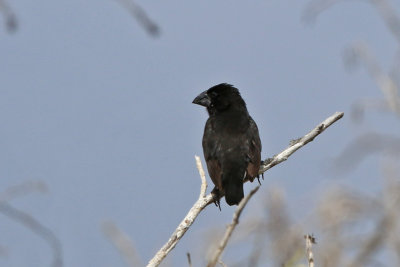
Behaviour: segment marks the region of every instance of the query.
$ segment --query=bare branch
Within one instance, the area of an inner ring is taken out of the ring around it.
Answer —
[[[219,260],[219,259],[229,240],[234,230],[238,224],[239,222],[239,218],[244,208],[252,196],[257,192],[260,187],[259,185],[252,190],[250,192],[246,197],[241,200],[236,210],[233,215],[233,219],[231,224],[228,226],[226,231],[223,237],[220,242],[220,244],[218,248],[215,252],[212,258],[209,262],[207,266],[208,267],[214,267]]]
[[[107,221],[102,224],[102,230],[105,235],[109,240],[117,249],[122,255],[128,265],[133,267],[136,266],[143,266],[139,258],[135,248],[133,244],[128,235],[121,231],[115,223],[111,221]]]
[[[271,159],[264,160],[264,165],[263,163],[260,167],[259,175],[263,173],[274,166],[282,162],[287,160],[289,156],[290,156],[297,150],[313,140],[313,139],[338,120],[342,118],[344,114],[343,112],[337,112],[322,122],[311,131],[303,137],[292,142],[290,146],[280,153],[276,155]]]
[[[315,237],[312,235],[311,235],[308,234],[303,237],[306,239],[306,251],[308,262],[308,266],[310,267],[314,267],[314,258],[312,250],[312,244],[315,244]]]
[[[178,226],[167,242],[156,254],[149,262],[147,266],[150,267],[157,267],[161,262],[176,245],[186,232],[203,209],[210,204],[213,203],[213,196],[210,194],[206,195],[204,194],[207,184],[201,162],[196,155],[196,161],[202,182],[200,195],[198,199]],[[291,145],[283,151],[275,156],[271,159],[267,159],[262,165],[259,172],[261,174],[276,165],[284,161],[296,151],[303,146],[310,142],[332,124],[343,117],[344,113],[342,112],[337,112],[331,116],[318,125],[318,126],[303,137],[291,143]]]
[[[200,195],[198,199],[178,226],[168,241],[156,254],[149,262],[147,266],[152,267],[158,266],[161,262],[176,245],[177,243],[183,236],[203,209],[212,202],[212,198],[211,194],[205,197],[205,191],[207,187],[207,183],[205,177],[204,171],[199,157],[196,155],[196,162],[202,182],[201,188]]]
[[[207,183],[204,170],[202,167],[201,160],[199,156],[195,156],[196,164],[197,169],[198,169],[201,180],[201,186],[199,198],[203,198],[206,197],[206,190],[208,185],[207,184]]]

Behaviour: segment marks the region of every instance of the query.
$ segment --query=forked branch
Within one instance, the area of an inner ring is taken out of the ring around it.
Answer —
[[[211,194],[205,195],[207,184],[203,168],[199,157],[196,155],[196,164],[199,171],[202,182],[201,186],[200,195],[198,199],[181,222],[176,229],[167,242],[148,263],[147,267],[157,267],[162,261],[175,246],[194,222],[197,217],[204,208],[213,202],[213,198]],[[329,117],[318,125],[303,137],[291,142],[288,148],[271,158],[264,161],[260,168],[259,174],[262,174],[269,169],[278,164],[284,161],[296,151],[308,143],[314,140],[314,138],[323,132],[324,130],[343,117],[344,113],[342,112],[337,112]]]

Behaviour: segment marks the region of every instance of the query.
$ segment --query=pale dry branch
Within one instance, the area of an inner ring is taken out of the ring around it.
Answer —
[[[233,219],[231,224],[228,226],[222,239],[221,240],[219,245],[217,249],[211,259],[207,265],[207,267],[214,267],[219,260],[219,259],[229,240],[234,230],[238,224],[239,222],[239,218],[243,210],[252,196],[257,192],[260,187],[259,185],[252,190],[250,192],[247,196],[240,201],[236,210],[233,215]]]
[[[105,221],[101,227],[104,234],[109,240],[117,249],[119,253],[123,256],[128,266],[142,266],[142,262],[138,256],[137,252],[133,243],[128,236],[128,235],[121,230],[119,228],[114,222],[110,221]]]
[[[311,235],[308,234],[303,237],[306,239],[306,253],[308,261],[308,266],[310,267],[314,267],[314,258],[312,250],[312,244],[315,244],[315,237],[312,235]]]
[[[282,162],[287,160],[289,156],[290,156],[296,151],[308,143],[314,140],[314,138],[324,131],[324,130],[343,117],[344,113],[342,112],[337,112],[322,122],[318,125],[312,130],[303,137],[298,139],[293,142],[291,142],[290,146],[280,153],[276,155],[271,159],[264,160],[264,165],[263,163],[260,167],[259,175],[263,173],[274,166]]]
[[[196,162],[202,182],[199,199],[198,199],[178,226],[167,242],[155,255],[148,263],[147,267],[157,267],[167,255],[173,249],[189,228],[192,225],[199,214],[203,209],[214,201],[212,194],[205,195],[205,191],[207,187],[207,183],[205,178],[204,171],[201,164],[200,158],[196,155]],[[324,130],[343,117],[344,113],[342,112],[337,112],[318,125],[303,137],[290,144],[290,146],[283,151],[272,158],[264,161],[260,168],[259,174],[263,173],[274,166],[284,161],[296,151],[308,143],[314,140],[314,138],[324,131]]]
[[[202,210],[213,201],[210,193],[207,197],[205,193],[207,187],[207,183],[205,177],[204,171],[202,166],[200,158],[196,155],[196,164],[199,171],[200,177],[202,182],[201,187],[200,194],[198,199],[178,226],[168,241],[156,254],[149,262],[147,266],[152,267],[158,266],[161,262],[176,245],[186,232],[192,224]]]
[[[227,267],[227,265],[220,259],[218,262],[222,267]]]
[[[201,198],[205,198],[206,197],[207,183],[204,170],[202,166],[200,157],[199,156],[195,156],[196,164],[197,169],[198,169],[201,180],[201,185],[199,199]]]

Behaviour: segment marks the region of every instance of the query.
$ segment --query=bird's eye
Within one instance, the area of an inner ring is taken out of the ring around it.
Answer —
[[[216,92],[211,92],[211,97],[216,98],[218,95]]]

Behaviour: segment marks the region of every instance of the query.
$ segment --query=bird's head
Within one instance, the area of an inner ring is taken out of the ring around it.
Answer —
[[[198,95],[193,101],[192,103],[200,105],[206,107],[210,115],[216,112],[221,112],[230,108],[230,107],[245,108],[245,103],[240,94],[237,88],[229,84],[225,83],[221,83],[212,87]]]

